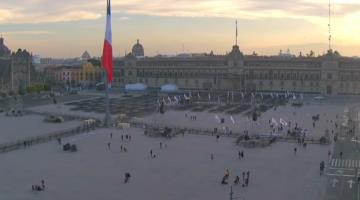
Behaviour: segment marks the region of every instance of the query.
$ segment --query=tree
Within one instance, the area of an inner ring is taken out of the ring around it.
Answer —
[[[341,57],[341,55],[336,49],[334,52],[334,56],[339,57]]]
[[[35,91],[36,93],[36,89],[35,86],[31,85],[32,86],[28,86],[26,89],[26,92],[30,94],[34,93]]]
[[[315,55],[314,51],[312,49],[309,54],[309,57],[314,57]]]
[[[51,88],[50,85],[45,84],[44,87],[44,91],[48,91],[52,89]]]
[[[299,57],[303,57],[301,50],[299,53]]]
[[[5,92],[0,92],[0,96],[4,98],[8,97],[7,96],[7,93]]]

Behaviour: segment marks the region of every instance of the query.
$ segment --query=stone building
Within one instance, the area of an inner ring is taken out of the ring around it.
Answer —
[[[18,49],[18,51],[17,52],[13,52],[11,56],[11,72],[10,76],[11,80],[11,89],[15,91],[19,90],[24,90],[27,88],[26,87],[30,86],[32,81],[34,81],[36,74],[34,67],[32,64],[32,57],[30,53],[25,50]]]
[[[35,69],[32,63],[32,55],[25,50],[18,49],[16,52],[11,53],[11,52],[4,42],[4,38],[0,36],[0,80],[1,78],[0,86],[0,90],[7,91],[11,90],[16,91],[23,90],[31,84],[36,78],[36,74]]]
[[[83,61],[89,61],[87,60],[91,59],[91,57],[88,51],[86,51],[82,54],[81,59]]]
[[[157,88],[169,83],[177,85],[179,88],[189,90],[225,90],[253,92],[283,92],[288,91],[302,93],[313,93],[330,95],[345,94],[360,94],[360,60],[355,58],[342,57],[336,52],[329,50],[327,54],[319,57],[310,56],[306,57],[302,56],[269,56],[243,55],[238,46],[234,45],[230,53],[225,55],[199,54],[194,55],[166,57],[162,56],[146,57],[137,57],[130,53],[122,59],[115,60],[115,86],[122,86],[133,83],[144,83],[150,87]]]
[[[54,66],[50,66],[45,69],[45,76],[47,77],[47,81],[59,84],[70,85],[70,84],[75,85],[81,85],[86,87],[89,86],[93,86],[102,81],[103,81],[104,73],[103,69],[100,66],[100,61],[91,59],[89,61],[81,65],[68,65]]]
[[[9,48],[4,44],[4,39],[1,35],[0,40],[0,57],[3,58],[9,58],[11,54],[11,52]]]
[[[1,35],[0,40],[0,90],[9,90],[10,88],[10,81],[11,65],[11,61],[10,59],[11,53],[10,49],[6,46],[4,42],[4,39]]]
[[[138,39],[136,44],[133,46],[132,51],[132,55],[134,55],[136,57],[144,57],[145,53],[144,55],[144,50],[143,46],[139,43],[139,39]]]

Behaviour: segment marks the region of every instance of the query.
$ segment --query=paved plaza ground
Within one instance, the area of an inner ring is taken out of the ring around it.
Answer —
[[[182,127],[208,129],[218,128],[219,130],[223,130],[223,127],[227,127],[234,132],[242,132],[245,130],[249,130],[250,134],[270,134],[269,123],[273,117],[278,123],[280,118],[288,122],[291,122],[291,126],[294,127],[296,123],[302,128],[308,130],[308,137],[318,138],[324,135],[326,129],[332,130],[333,126],[328,122],[332,120],[336,121],[336,115],[340,115],[338,120],[340,120],[345,108],[344,104],[348,104],[348,106],[356,102],[356,98],[344,99],[338,98],[326,99],[321,102],[312,100],[312,98],[307,98],[304,105],[301,107],[294,107],[290,105],[282,106],[278,107],[276,110],[271,109],[262,114],[255,123],[243,114],[231,115],[223,113],[194,112],[188,111],[180,111],[168,110],[163,114],[157,113],[153,115],[148,115],[138,121],[142,121],[162,125],[178,126]],[[315,127],[313,127],[312,120],[312,116],[316,115],[320,113],[320,120],[317,122]],[[226,119],[224,123],[220,124],[216,118],[216,116]],[[195,122],[189,117],[194,115],[198,118]],[[231,117],[234,119],[235,123],[232,122]],[[282,134],[286,134],[285,129]]]
[[[235,144],[235,138],[220,137],[218,142],[215,137],[184,134],[171,139],[145,137],[142,129],[131,128],[126,130],[114,129],[97,129],[89,133],[63,139],[63,143],[69,142],[78,146],[78,153],[63,152],[62,147],[54,141],[11,152],[0,154],[1,171],[0,186],[0,199],[20,200],[65,199],[84,199],[88,200],[107,199],[127,200],[148,199],[192,200],[205,199],[229,199],[230,185],[220,185],[221,179],[228,168],[230,172],[230,184],[235,177],[245,171],[250,171],[250,186],[244,189],[239,185],[234,186],[234,197],[239,196],[243,199],[272,199],[276,200],[301,199],[315,200],[324,199],[329,181],[327,177],[319,175],[319,162],[328,159],[327,151],[332,150],[332,145],[320,145],[310,144],[305,148],[293,143],[277,142],[266,148],[244,148]],[[176,111],[168,108],[164,115],[157,113],[139,116],[137,120],[165,125],[207,129],[229,127],[233,132],[247,130],[251,133],[269,133],[268,122],[272,118],[289,121],[309,130],[309,135],[322,136],[327,128],[334,128],[328,120],[335,120],[338,113],[340,122],[345,109],[351,109],[352,105],[358,103],[360,98],[351,96],[326,98],[321,101],[314,101],[312,96],[307,96],[303,106],[298,108],[288,105],[269,110],[262,114],[257,123],[251,123],[244,114],[229,115],[224,112],[214,113],[206,112]],[[71,121],[60,124],[44,123],[41,115],[26,115],[22,117],[6,117],[1,113],[0,122],[2,129],[0,136],[0,143],[21,139],[25,137],[39,135],[80,125],[81,121]],[[56,113],[103,118],[103,113],[78,111],[71,110],[75,106],[60,104],[37,105],[27,109],[40,112]],[[31,185],[40,183],[43,178],[47,186],[44,192],[32,192]],[[313,129],[311,116],[320,114],[320,120]],[[130,172],[132,176],[129,183],[123,184],[125,172]],[[132,136],[132,141],[121,141],[121,135],[128,134]],[[218,124],[215,114],[226,120],[224,124]],[[246,157],[242,160],[238,159],[238,151],[244,151]],[[156,154],[156,158],[150,158],[150,149]],[[120,151],[121,144],[127,148],[128,152]],[[197,115],[197,121],[190,120],[191,115]],[[235,124],[231,123],[230,116],[234,118]],[[106,145],[111,141],[111,149]],[[93,99],[97,96],[91,96],[86,99]],[[162,150],[158,145],[163,142]],[[297,154],[292,150],[297,147]],[[214,153],[214,160],[209,159]],[[109,137],[113,132],[113,139]]]
[[[67,121],[63,123],[47,123],[43,121],[45,117],[41,115],[27,115],[16,117],[7,117],[4,113],[0,113],[0,125],[1,129],[0,134],[0,144],[11,142],[21,139],[28,138],[28,137],[37,136],[49,133],[79,126],[83,122],[79,121]]]
[[[244,171],[250,171],[250,183],[249,187],[234,186],[234,191],[237,196],[242,196],[246,199],[275,199],[279,200],[298,199],[318,200],[323,196],[326,177],[319,177],[318,164],[320,159],[326,158],[328,146],[310,145],[305,149],[300,148],[295,157],[293,150],[295,144],[285,143],[278,143],[268,148],[252,149],[244,149],[234,144],[234,139],[221,137],[218,143],[214,137],[187,135],[172,139],[146,138],[140,129],[119,130],[99,129],[89,134],[67,139],[77,144],[79,151],[75,153],[63,152],[57,143],[53,142],[32,147],[28,149],[1,154],[0,159],[2,174],[0,181],[0,199],[11,199],[15,200],[30,199],[38,200],[45,199],[85,199],[89,200],[104,199],[135,199],[161,199],[184,200],[211,199],[229,199],[229,185],[221,185],[220,181],[227,168],[230,172],[230,182]],[[43,192],[31,192],[31,184],[39,184],[41,179],[45,180],[47,189]],[[121,142],[120,134],[132,134],[131,142]],[[124,172],[130,172],[133,176],[128,184],[123,184]],[[245,156],[244,160],[239,160],[237,154],[239,150],[245,150]],[[128,153],[120,152],[120,145],[124,145],[128,149]],[[156,154],[158,158],[150,158],[150,148]],[[160,150],[159,143],[168,144]],[[107,144],[111,141],[111,150],[107,150]],[[209,158],[212,152],[215,157],[214,161]],[[110,137],[109,132],[113,133],[112,141]]]

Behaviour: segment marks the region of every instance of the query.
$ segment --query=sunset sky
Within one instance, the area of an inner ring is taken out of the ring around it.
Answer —
[[[301,51],[306,53],[313,49],[317,54],[325,52],[327,48],[328,28],[328,0],[150,0],[112,0],[113,20],[113,46],[115,56],[121,56],[130,51],[133,44],[139,39],[144,46],[146,55],[181,53],[184,45],[185,52],[208,52],[212,50],[217,54],[223,54],[231,50],[231,46],[235,43],[235,19],[238,19],[239,41],[239,46],[246,55],[255,51],[259,54],[277,54],[281,48],[285,50],[289,48],[291,52],[297,54]],[[84,50],[88,50],[92,56],[99,56],[102,49],[105,28],[106,0],[0,0],[0,32],[4,36],[6,45],[13,50],[24,48],[43,57],[73,57],[80,56]],[[349,56],[360,56],[360,0],[332,0],[333,45],[341,54]]]

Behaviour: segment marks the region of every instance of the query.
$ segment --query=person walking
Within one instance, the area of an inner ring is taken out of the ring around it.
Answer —
[[[225,176],[226,177],[228,178],[230,176],[229,169],[226,169]]]
[[[247,187],[249,183],[249,179],[247,178],[245,178],[245,186]]]
[[[320,163],[320,175],[322,175],[325,167],[325,163],[326,162],[322,161]]]
[[[46,189],[45,188],[45,182],[42,178],[41,182],[42,190]]]
[[[237,185],[239,184],[239,176],[236,176],[235,181],[234,179],[234,184]]]

